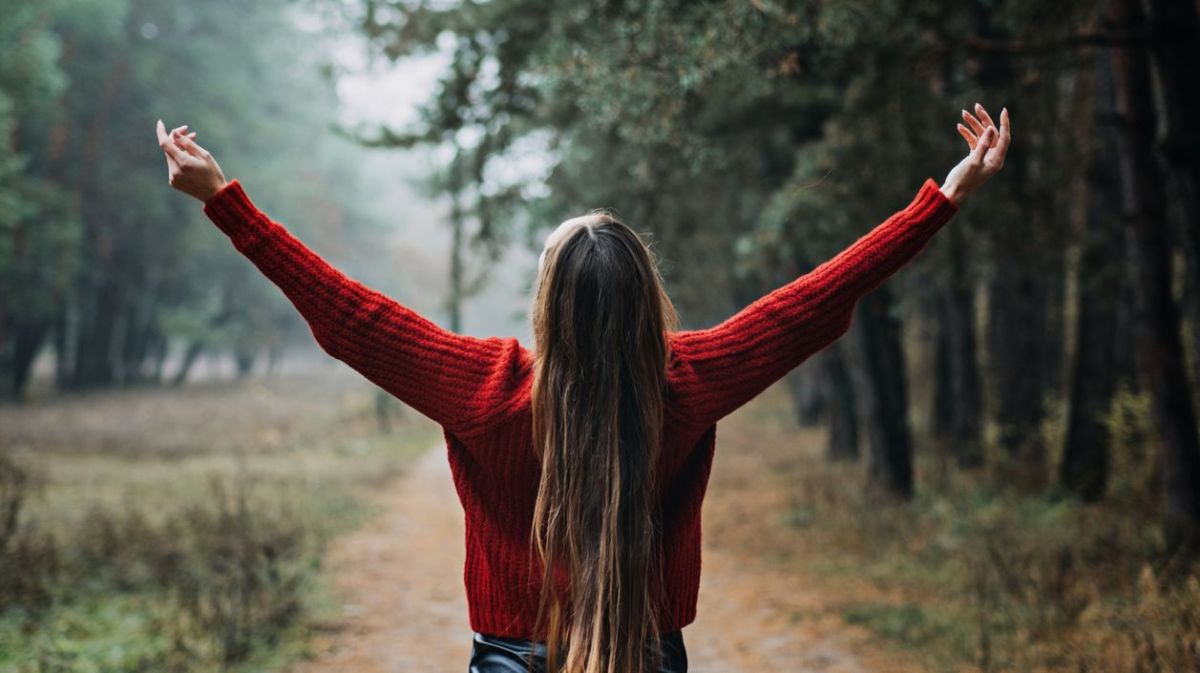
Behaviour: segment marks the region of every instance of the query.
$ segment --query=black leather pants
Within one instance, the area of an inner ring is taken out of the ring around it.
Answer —
[[[468,673],[525,673],[529,670],[526,663],[531,654],[533,657],[533,672],[545,673],[545,658],[547,651],[544,643],[498,637],[475,632]],[[681,631],[675,631],[647,644],[648,649],[656,643],[660,644],[663,657],[662,665],[657,673],[686,673],[688,661]]]

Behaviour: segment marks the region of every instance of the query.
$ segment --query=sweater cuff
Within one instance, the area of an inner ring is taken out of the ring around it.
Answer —
[[[257,233],[261,233],[264,224],[258,209],[249,198],[238,179],[234,178],[204,203],[203,212],[217,227],[234,240],[244,239]]]
[[[932,178],[926,178],[919,191],[907,210],[938,224],[943,224],[959,211],[959,207],[941,191],[939,183]]]

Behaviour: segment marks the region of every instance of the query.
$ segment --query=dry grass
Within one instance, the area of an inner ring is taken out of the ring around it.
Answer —
[[[264,670],[302,652],[309,632],[327,606],[320,569],[323,548],[330,538],[365,519],[368,492],[393,479],[412,457],[438,440],[438,427],[407,408],[388,434],[375,424],[373,389],[342,370],[330,368],[306,375],[175,390],[145,390],[88,395],[0,409],[0,667],[0,671]]]
[[[1087,506],[1068,499],[1014,493],[987,475],[953,474],[935,481],[936,456],[918,451],[919,496],[910,503],[888,503],[868,492],[862,465],[829,464],[822,455],[823,433],[797,427],[790,416],[786,391],[777,386],[721,425],[718,446],[727,466],[752,455],[769,462],[771,484],[757,484],[739,518],[778,517],[784,524],[765,536],[761,527],[730,525],[722,534],[746,536],[736,544],[755,545],[843,597],[837,608],[846,621],[873,630],[882,641],[919,656],[928,671],[1111,671],[1115,673],[1200,670],[1200,567],[1163,554],[1163,535],[1157,516],[1157,481],[1144,400],[1124,394],[1113,408],[1115,479],[1107,501]]]

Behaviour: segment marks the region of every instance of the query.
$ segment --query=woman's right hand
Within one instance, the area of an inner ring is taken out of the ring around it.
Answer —
[[[952,201],[958,205],[1002,168],[1011,137],[1011,132],[1007,108],[1002,109],[998,128],[982,105],[976,102],[975,108],[978,118],[963,109],[962,116],[968,127],[961,123],[956,127],[967,142],[970,149],[969,154],[952,169],[941,187],[941,191]]]
[[[228,183],[216,161],[209,152],[194,142],[195,133],[185,134],[186,125],[176,128],[168,135],[162,120],[158,120],[156,129],[159,143],[166,156],[168,167],[169,185],[196,198],[205,203]]]

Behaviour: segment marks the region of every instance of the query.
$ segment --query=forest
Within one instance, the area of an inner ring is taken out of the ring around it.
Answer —
[[[729,421],[731,442],[753,453],[759,430],[779,510],[758,523],[796,546],[756,549],[804,579],[871,584],[867,598],[831,600],[830,614],[917,662],[914,670],[1180,671],[1200,669],[1200,132],[1200,4],[1194,0],[873,0],[485,0],[46,0],[0,0],[0,429],[0,671],[274,668],[263,653],[312,639],[307,587],[336,535],[369,520],[360,494],[417,466],[415,454],[438,439],[422,418],[374,390],[355,388],[340,416],[289,428],[246,464],[224,461],[242,421],[216,431],[198,419],[185,448],[162,448],[174,405],[201,407],[187,391],[227,390],[230,401],[265,386],[287,409],[310,409],[279,377],[314,348],[308,329],[283,295],[234,252],[191,200],[170,189],[152,126],[186,124],[271,214],[363,277],[458,332],[512,253],[535,251],[560,220],[606,207],[652,239],[666,284],[687,329],[713,325],[836,254],[911,199],[925,178],[941,181],[966,150],[954,127],[977,102],[1013,115],[1013,143],[1003,171],[967,202],[916,261],[857,304],[850,332],[791,372],[769,400]],[[405,216],[377,194],[400,180],[375,174],[364,156],[416,156],[419,208],[448,242],[434,265],[368,256]],[[384,71],[416,61],[438,64],[410,122],[348,118],[342,81],[367,63]],[[154,609],[119,603],[130,614],[182,615],[158,642],[153,619],[122,637],[142,644],[104,665],[64,623],[144,593]],[[157,522],[171,489],[136,505],[118,502],[150,467],[192,483],[215,469],[214,483],[250,488],[287,513],[266,515],[220,490],[189,495],[218,509],[188,509]],[[232,517],[246,534],[244,564],[230,575],[218,570],[220,517]],[[195,589],[216,581],[241,586],[246,607],[202,605]],[[88,417],[132,409],[142,399],[148,410],[103,442]],[[264,564],[287,562],[295,583],[277,585]],[[323,479],[331,485],[313,502],[292,490]],[[115,480],[101,491],[83,476],[84,463]],[[204,360],[228,364],[215,381],[196,374]],[[162,553],[182,525],[180,554],[194,566]],[[336,55],[349,48],[362,53],[352,66]],[[74,533],[105,528],[105,540]]]

